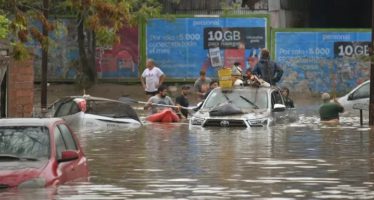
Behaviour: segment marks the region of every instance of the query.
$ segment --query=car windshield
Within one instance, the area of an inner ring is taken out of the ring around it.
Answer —
[[[49,132],[47,127],[22,126],[14,126],[10,127],[0,127],[0,156],[9,156],[13,156],[16,158],[23,158],[38,159],[49,158],[50,148],[50,143]],[[2,158],[0,157],[0,162]]]
[[[131,118],[135,120],[140,121],[137,114],[131,106],[123,103],[117,102],[97,100],[88,100],[87,103],[87,108],[86,113],[110,117],[119,118]]]
[[[252,109],[266,109],[268,106],[268,99],[267,94],[264,90],[250,89],[243,89],[230,91],[226,92],[222,92],[222,90],[218,89],[214,90],[213,90],[211,95],[205,100],[205,105],[204,103],[203,109],[211,109],[217,106],[227,102],[231,103],[237,106],[241,109],[245,110]]]

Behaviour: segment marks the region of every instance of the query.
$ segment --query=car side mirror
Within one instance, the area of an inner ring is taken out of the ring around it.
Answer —
[[[348,97],[347,99],[349,100],[353,100],[353,93],[351,93]]]
[[[77,151],[71,150],[65,150],[67,151],[63,151],[61,157],[62,158],[57,161],[61,162],[65,162],[75,160],[79,158],[79,155]]]
[[[194,112],[195,110],[195,112],[199,110],[203,104],[205,102],[203,101],[202,101],[198,103],[197,104],[193,109]]]
[[[281,112],[286,110],[286,106],[282,104],[274,104],[273,112]]]

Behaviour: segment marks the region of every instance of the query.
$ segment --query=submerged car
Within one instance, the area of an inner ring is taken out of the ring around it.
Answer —
[[[120,101],[86,95],[81,96],[71,96],[63,98],[57,101],[50,106],[49,111],[50,115],[54,117],[61,117],[75,130],[105,130],[135,128],[141,126],[140,120],[133,108],[129,105]]]
[[[240,87],[225,91],[220,88],[213,89],[197,112],[191,117],[189,122],[190,128],[197,127],[240,127],[244,128],[259,127],[266,127],[275,123],[290,122],[297,120],[297,117],[295,108],[288,108],[285,106],[283,97],[279,89],[274,87]]]
[[[359,104],[363,105],[367,105],[367,109],[368,109],[370,93],[370,80],[369,80],[362,83],[353,89],[345,95],[337,99],[340,104],[344,107],[344,114],[346,115],[350,115],[355,113],[359,113],[360,112],[353,109],[354,105],[358,105]],[[368,116],[368,112],[366,110],[364,116]]]
[[[11,119],[0,119],[0,189],[13,188],[26,188],[45,187],[60,184],[79,179],[87,179],[88,175],[88,171],[87,160],[76,136],[62,119],[52,118],[47,118],[43,119],[37,118],[15,118]]]

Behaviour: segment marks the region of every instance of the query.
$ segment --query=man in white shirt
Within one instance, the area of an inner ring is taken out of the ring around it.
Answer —
[[[140,78],[142,85],[147,95],[152,96],[156,95],[158,92],[158,87],[164,82],[165,76],[163,72],[157,67],[155,65],[154,61],[151,59],[147,59],[146,65],[147,67],[143,72]]]

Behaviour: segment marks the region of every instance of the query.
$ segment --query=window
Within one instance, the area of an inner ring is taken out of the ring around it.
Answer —
[[[21,157],[27,157],[40,159],[41,158],[45,159],[49,157],[50,153],[50,144],[49,131],[47,127],[29,126],[11,126],[7,127],[3,126],[5,127],[0,127],[0,154],[7,154],[16,156]]]
[[[70,101],[63,103],[58,109],[55,115],[55,117],[60,117],[77,113],[78,111],[79,113],[79,110],[78,106],[74,101],[70,100]]]
[[[74,102],[73,103],[70,99],[70,101],[63,103],[58,109],[55,115],[55,117],[59,117],[68,115],[72,105]]]
[[[66,145],[67,150],[78,150],[76,143],[70,131],[66,126],[67,125],[61,124],[59,125],[58,126],[62,134],[63,139]]]
[[[283,101],[282,96],[279,91],[275,91],[271,93],[273,94],[271,96],[272,102],[272,108],[274,108],[274,104],[284,104]]]
[[[204,105],[203,109],[212,109],[215,107],[229,102],[236,105],[237,106],[241,109],[256,109],[254,108],[260,109],[267,108],[268,106],[268,102],[267,93],[264,91],[259,90],[255,89],[246,89],[242,90],[238,89],[240,90],[235,90],[228,92],[223,92],[220,90],[214,90],[210,96],[210,97],[205,100],[206,102]]]
[[[67,149],[61,132],[58,127],[55,127],[54,132],[54,136],[56,148],[56,157],[58,160],[61,159],[62,153],[63,151],[67,151],[65,150]]]
[[[368,83],[359,88],[354,92],[353,92],[351,96],[351,100],[353,100],[365,98],[369,98],[370,94],[370,86],[369,88],[370,84]]]
[[[73,102],[73,104],[69,113],[71,115],[72,115],[76,113],[80,112],[80,111],[79,107],[77,103]]]

